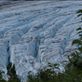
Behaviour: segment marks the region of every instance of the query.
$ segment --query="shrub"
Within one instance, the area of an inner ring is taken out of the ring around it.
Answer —
[[[11,63],[9,63],[7,67],[8,73],[8,74],[10,77],[8,82],[20,82],[20,81],[17,76],[16,73],[14,64],[13,67]]]

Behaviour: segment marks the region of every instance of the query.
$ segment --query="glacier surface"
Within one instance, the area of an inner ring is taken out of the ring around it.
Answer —
[[[2,8],[0,11],[0,69],[2,72],[3,70],[6,76],[7,72],[7,66],[9,62],[10,62],[15,65],[17,75],[18,75],[21,80],[22,81],[24,82],[26,80],[28,72],[31,71],[34,73],[36,73],[39,68],[46,65],[46,63],[50,62],[55,63],[59,63],[61,71],[64,70],[64,65],[66,60],[67,62],[67,55],[68,51],[72,49],[71,43],[74,38],[77,38],[76,33],[76,28],[77,28],[82,25],[81,24],[80,17],[77,17],[77,15],[76,11],[80,9],[82,9],[82,1],[58,1],[60,2],[52,1],[27,1],[29,2],[24,2],[15,4],[6,8]]]

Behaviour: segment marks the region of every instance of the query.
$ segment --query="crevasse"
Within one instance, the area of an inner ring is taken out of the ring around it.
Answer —
[[[18,75],[21,80],[22,81],[24,82],[26,80],[28,72],[31,71],[34,73],[36,73],[38,69],[44,66],[49,62],[54,63],[59,63],[61,71],[64,70],[65,61],[67,61],[67,52],[73,48],[71,45],[72,40],[75,38],[77,38],[76,33],[76,28],[77,28],[81,25],[80,20],[80,19],[77,15],[76,11],[82,8],[82,1],[58,1],[60,2],[52,1],[32,1],[34,2],[28,1],[30,2],[25,2],[18,4],[15,3],[15,5],[9,6],[6,8],[2,8],[0,11],[0,69],[2,72],[3,70],[6,76],[7,72],[7,68],[6,67],[9,62],[10,62],[15,65],[17,75]]]

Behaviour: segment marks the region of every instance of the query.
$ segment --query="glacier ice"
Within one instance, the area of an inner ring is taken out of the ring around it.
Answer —
[[[82,8],[82,2],[80,1],[62,1],[58,2],[46,1],[35,1],[31,2],[25,2],[18,4],[18,3],[9,7],[1,9],[0,12],[0,69],[2,72],[3,70],[6,76],[7,72],[7,66],[10,61],[13,65],[15,65],[17,75],[18,75],[21,80],[22,81],[24,82],[26,80],[28,72],[31,71],[34,73],[36,73],[38,69],[46,65],[46,63],[50,62],[55,63],[59,63],[61,71],[64,70],[64,65],[66,60],[67,62],[67,51],[71,50],[72,48],[71,43],[73,39],[79,37],[77,36],[76,35],[76,28],[81,25],[80,18],[77,18],[76,10],[77,12],[77,10]]]

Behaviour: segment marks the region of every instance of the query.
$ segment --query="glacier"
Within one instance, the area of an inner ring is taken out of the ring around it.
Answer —
[[[80,17],[77,17],[77,10],[82,9],[82,1],[25,1],[21,2],[18,2],[11,5],[6,5],[6,7],[1,7],[0,12],[0,70],[4,72],[5,78],[7,78],[7,66],[10,61],[13,65],[15,65],[16,72],[18,76],[21,80],[21,82],[25,82],[26,79],[29,71],[31,71],[36,74],[38,69],[43,67],[49,62],[54,63],[58,63],[60,66],[60,70],[63,71],[64,69],[65,62],[68,61],[68,54],[70,50],[71,52],[74,48],[71,44],[73,40],[74,39],[78,37],[76,34],[76,30],[80,25],[81,27],[81,22]]]

